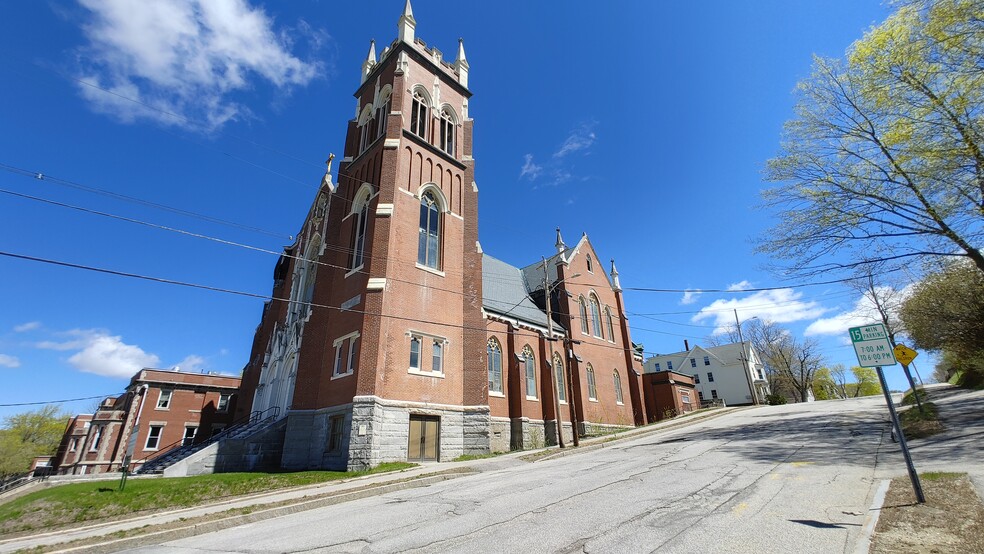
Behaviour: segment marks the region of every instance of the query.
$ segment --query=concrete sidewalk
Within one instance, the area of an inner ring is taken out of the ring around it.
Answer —
[[[908,441],[916,471],[920,473],[935,471],[968,473],[980,497],[984,498],[984,390],[973,390],[963,389],[947,384],[926,386],[927,399],[936,405],[945,431],[930,437]]]
[[[99,543],[57,551],[62,552],[107,552],[149,544],[155,544],[337,503],[383,494],[407,488],[418,487],[483,471],[581,453],[604,447],[614,441],[681,428],[747,408],[724,408],[662,422],[614,434],[580,440],[580,448],[561,449],[554,447],[530,451],[518,451],[490,458],[457,462],[427,463],[406,470],[250,495],[197,507],[164,511],[119,521],[102,523],[22,537],[0,540],[0,554],[42,547],[49,548],[59,544],[80,540],[93,540]],[[135,536],[119,539],[110,536],[122,533],[140,533]],[[166,524],[168,529],[154,528]]]

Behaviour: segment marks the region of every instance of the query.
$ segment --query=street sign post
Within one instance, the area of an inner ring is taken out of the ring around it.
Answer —
[[[883,324],[879,323],[849,329],[850,336],[855,349],[860,367],[875,367],[889,410],[893,426],[897,437],[906,463],[909,476],[918,502],[925,503],[925,499],[920,480],[913,463],[883,371],[882,365],[896,365],[897,363],[888,333]],[[917,394],[914,389],[913,394]]]
[[[860,367],[878,367],[894,365],[897,363],[889,337],[888,333],[883,324],[879,323],[849,329],[852,342],[856,352]]]

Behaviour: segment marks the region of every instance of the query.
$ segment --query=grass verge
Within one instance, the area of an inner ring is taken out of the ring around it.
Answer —
[[[984,552],[984,505],[966,474],[954,473],[921,473],[921,482],[926,500],[925,504],[917,504],[908,477],[893,478],[885,500],[872,541],[870,552],[877,554],[897,554],[919,552]]]
[[[66,484],[37,491],[0,505],[0,536],[28,533],[42,530],[47,531],[89,523],[115,520],[121,517],[151,513],[170,509],[191,507],[249,494],[346,479],[376,473],[402,470],[416,465],[407,463],[386,463],[367,471],[357,472],[316,471],[289,473],[229,473],[178,478],[140,479],[129,480],[124,491],[119,490],[117,480]]]
[[[905,434],[906,439],[914,439],[927,437],[939,433],[943,431],[943,426],[939,419],[938,409],[936,405],[931,402],[922,401],[923,410],[921,412],[917,406],[912,406],[905,410],[899,413],[900,423]]]

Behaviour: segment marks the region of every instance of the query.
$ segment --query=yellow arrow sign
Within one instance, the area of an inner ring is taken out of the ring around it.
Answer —
[[[904,365],[908,365],[919,355],[916,351],[902,344],[897,344],[893,350],[896,358],[898,362]]]

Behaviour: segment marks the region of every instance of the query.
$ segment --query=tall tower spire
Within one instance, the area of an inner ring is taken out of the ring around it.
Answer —
[[[370,48],[367,57],[362,66],[362,71],[361,82],[365,82],[377,62],[375,48],[375,41],[371,39]]]
[[[416,24],[413,15],[410,0],[406,0],[405,6],[402,14],[398,21],[398,37],[400,41],[412,44],[414,43],[415,29]]]

